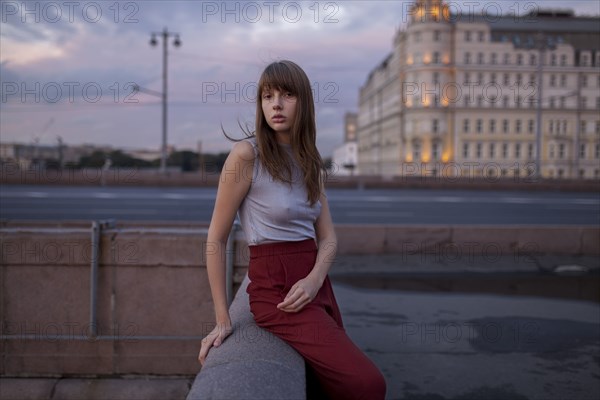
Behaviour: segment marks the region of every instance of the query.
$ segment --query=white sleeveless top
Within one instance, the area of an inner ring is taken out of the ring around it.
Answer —
[[[314,224],[320,214],[321,204],[319,200],[311,207],[307,198],[307,192],[303,182],[301,170],[293,158],[290,145],[280,145],[288,151],[292,161],[292,184],[282,182],[274,179],[263,166],[258,155],[258,149],[255,136],[246,140],[253,145],[255,156],[251,186],[238,211],[240,220],[248,245],[290,241],[298,241],[316,237]]]

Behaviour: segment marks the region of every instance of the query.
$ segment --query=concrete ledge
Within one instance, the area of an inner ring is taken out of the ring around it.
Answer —
[[[220,347],[211,349],[201,371],[197,376],[186,400],[223,399],[306,399],[305,365],[301,356],[281,340],[255,324],[250,309],[246,288],[250,280],[246,276],[233,301],[230,310],[234,332],[223,343]]]

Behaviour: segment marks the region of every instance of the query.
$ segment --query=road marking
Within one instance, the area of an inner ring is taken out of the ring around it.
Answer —
[[[351,217],[389,217],[410,217],[415,214],[411,212],[400,212],[380,211],[382,212],[374,211],[360,211],[358,212],[345,212],[344,215]]]
[[[501,201],[508,203],[519,204],[532,204],[536,202],[536,199],[527,198],[515,197],[503,197],[505,198],[501,198]]]
[[[170,199],[177,200],[188,199],[190,198],[188,195],[176,193],[167,193],[163,194],[159,197],[166,199]]]
[[[44,192],[25,192],[25,196],[27,197],[40,198],[46,198],[48,197],[48,193]]]
[[[92,192],[91,197],[95,198],[110,199],[114,199],[120,196],[114,193],[102,192],[96,192],[98,193],[93,193]]]
[[[440,202],[448,202],[455,203],[462,202],[466,199],[465,198],[457,197],[445,196],[440,197],[434,198],[435,201]]]

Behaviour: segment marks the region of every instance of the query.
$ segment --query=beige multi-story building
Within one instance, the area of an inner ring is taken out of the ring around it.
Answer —
[[[535,177],[600,179],[600,17],[577,17],[570,11],[537,10],[525,15],[476,15],[457,12],[441,0],[420,0],[411,5],[405,30],[398,31],[394,39],[392,52],[373,70],[360,90],[358,120],[358,171],[367,175]],[[537,156],[538,140],[542,151]]]

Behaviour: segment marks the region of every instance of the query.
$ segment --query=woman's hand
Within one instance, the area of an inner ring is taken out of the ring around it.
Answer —
[[[202,341],[201,347],[198,358],[199,362],[204,365],[205,360],[210,348],[215,347],[219,347],[223,341],[233,332],[230,321],[227,323],[221,323],[216,326]]]
[[[279,303],[276,308],[286,312],[297,312],[299,311],[313,300],[321,287],[322,283],[309,275],[305,278],[299,280],[290,289],[283,302]]]

